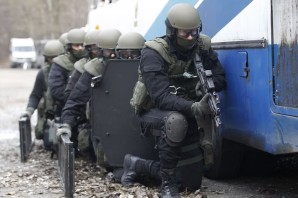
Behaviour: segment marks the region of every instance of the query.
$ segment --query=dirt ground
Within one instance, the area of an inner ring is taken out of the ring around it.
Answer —
[[[58,160],[50,158],[51,153],[46,151],[42,148],[42,142],[36,141],[27,163],[20,163],[20,149],[19,142],[18,121],[20,113],[24,111],[38,70],[29,70],[2,68],[0,71],[0,143],[1,147],[0,154],[0,197],[49,198],[59,198],[64,196],[56,165]],[[287,198],[298,197],[298,170],[297,166],[284,167],[287,168],[278,171],[271,175],[265,176],[248,176],[235,179],[216,181],[203,178],[203,182],[201,190],[194,193],[182,193],[182,197],[195,197],[199,198],[205,195],[209,198]],[[75,166],[76,173],[75,178],[75,192],[74,197],[116,197],[127,198],[140,197],[159,198],[159,188],[149,188],[141,185],[128,189],[123,187],[119,184],[110,181],[109,176],[104,173],[100,172],[99,167],[82,159],[76,159]],[[36,122],[36,115],[34,114],[31,121],[33,126]]]

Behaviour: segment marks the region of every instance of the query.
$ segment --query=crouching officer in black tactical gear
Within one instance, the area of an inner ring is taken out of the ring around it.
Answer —
[[[84,43],[85,32],[81,29],[72,29],[67,33],[66,46],[66,53],[55,58],[52,65],[49,75],[49,96],[52,97],[54,103],[55,109],[55,116],[58,120],[60,118],[62,109],[64,105],[66,99],[65,98],[64,91],[66,87],[68,79],[70,75],[74,68],[74,63],[82,58],[87,57],[87,52],[84,47],[83,43]]]
[[[192,5],[181,3],[173,6],[170,10],[165,21],[167,29],[166,36],[161,37],[145,43],[145,47],[142,52],[139,69],[139,78],[136,84],[131,102],[138,116],[143,134],[146,135],[152,134],[156,139],[156,145],[158,150],[160,163],[141,159],[131,155],[126,155],[124,161],[124,173],[121,180],[122,184],[126,186],[132,185],[139,173],[151,174],[156,177],[160,177],[162,181],[161,188],[161,197],[180,197],[177,185],[176,176],[176,169],[178,161],[181,157],[181,144],[189,137],[193,135],[199,135],[198,124],[197,126],[196,117],[208,117],[211,111],[208,105],[208,99],[211,95],[207,94],[201,99],[196,94],[196,86],[198,82],[197,74],[193,59],[198,53],[205,69],[210,69],[213,73],[213,79],[216,91],[222,91],[226,85],[224,71],[215,53],[211,47],[211,41],[209,37],[200,34],[202,26],[200,18],[197,11]],[[207,131],[204,133],[209,133],[212,131]]]
[[[59,141],[61,134],[67,133],[76,144],[75,145],[79,144],[78,149],[81,150],[88,150],[90,143],[90,134],[77,134],[76,126],[84,120],[82,119],[86,117],[86,110],[87,104],[91,97],[91,81],[93,77],[103,75],[107,60],[116,58],[115,48],[120,35],[121,35],[120,31],[115,29],[108,29],[100,32],[98,39],[98,46],[101,51],[103,58],[99,57],[93,59],[88,62],[84,65],[84,71],[75,85],[69,96],[67,101],[63,109],[61,120],[63,124],[61,126],[57,131],[56,137]],[[96,154],[97,160],[104,157],[100,154]],[[94,147],[102,147],[99,145],[94,145]],[[95,152],[99,149],[94,148]],[[84,147],[83,149],[80,147]]]
[[[30,119],[36,108],[38,115],[37,124],[35,128],[35,135],[36,139],[43,139],[44,132],[46,120],[52,113],[46,111],[46,109],[49,109],[50,102],[46,96],[46,92],[48,87],[48,76],[51,66],[53,58],[60,55],[64,53],[64,48],[61,42],[57,40],[51,40],[46,43],[44,47],[44,51],[43,53],[45,61],[44,60],[44,65],[37,74],[34,86],[29,98],[28,104],[25,112],[21,114],[21,117],[28,116]]]
[[[84,58],[81,59],[74,64],[74,69],[68,81],[66,88],[64,92],[66,100],[69,96],[75,85],[85,70],[84,65],[94,58],[102,58],[102,53],[97,44],[99,40],[100,36],[100,31],[98,30],[92,30],[88,32],[87,32],[84,39],[84,44],[85,48],[88,52],[88,57]],[[76,133],[80,134],[81,140],[83,140],[79,142],[79,146],[78,146],[81,151],[85,151],[88,150],[89,136],[91,130],[90,126],[89,119],[90,118],[88,105],[87,104],[85,113],[84,115],[82,111],[82,114],[78,120],[80,120],[80,123],[77,123],[76,128],[72,130],[74,130],[79,131]]]

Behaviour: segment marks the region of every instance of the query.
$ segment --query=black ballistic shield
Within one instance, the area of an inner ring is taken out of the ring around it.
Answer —
[[[157,152],[154,148],[154,142],[153,138],[145,138],[140,135],[140,129],[138,121],[133,109],[130,105],[130,100],[132,96],[134,86],[137,81],[138,75],[137,73],[138,69],[139,61],[135,60],[113,60],[109,61],[104,74],[100,81],[95,76],[92,86],[91,109],[92,137],[93,141],[101,141],[105,155],[109,164],[114,167],[122,167],[124,156],[128,153],[150,159],[157,159]]]
[[[32,147],[32,143],[31,128],[31,123],[29,118],[27,117],[21,117],[19,120],[19,124],[20,142],[20,148],[21,162],[26,162],[31,151]]]
[[[71,198],[73,197],[74,189],[74,153],[73,142],[71,142],[69,136],[66,134],[62,134],[61,137],[61,141],[58,145],[58,170],[62,183],[65,194],[65,197]]]
[[[92,136],[92,142],[101,141],[108,164],[114,167],[122,167],[124,156],[128,153],[147,159],[158,160],[158,154],[156,149],[154,149],[155,143],[153,137],[144,137],[140,135],[141,131],[137,117],[134,112],[134,110],[130,105],[130,100],[132,96],[134,86],[137,81],[138,76],[137,69],[140,62],[133,60],[113,60],[108,63],[107,68],[104,75],[94,79],[92,83],[91,112]],[[194,131],[192,136],[188,136],[184,141],[182,145],[181,158],[177,166],[177,179],[183,183],[184,187],[195,189],[200,188],[203,174],[203,158],[199,144],[199,133],[196,128],[193,128]]]

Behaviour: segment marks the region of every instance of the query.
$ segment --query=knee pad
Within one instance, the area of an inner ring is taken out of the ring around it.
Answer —
[[[175,112],[170,113],[165,119],[165,139],[167,143],[171,146],[177,146],[182,142],[186,135],[188,127],[188,124],[186,119],[181,113]]]

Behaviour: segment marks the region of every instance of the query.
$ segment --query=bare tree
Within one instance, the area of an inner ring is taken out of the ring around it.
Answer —
[[[73,28],[77,28],[85,26],[87,22],[88,8],[89,0],[73,0],[69,1],[61,0],[25,0],[27,1],[19,0],[0,0],[0,22],[1,26],[0,31],[0,62],[8,58],[9,50],[9,40],[13,37],[31,37],[36,40],[58,38],[63,33],[68,31]]]

